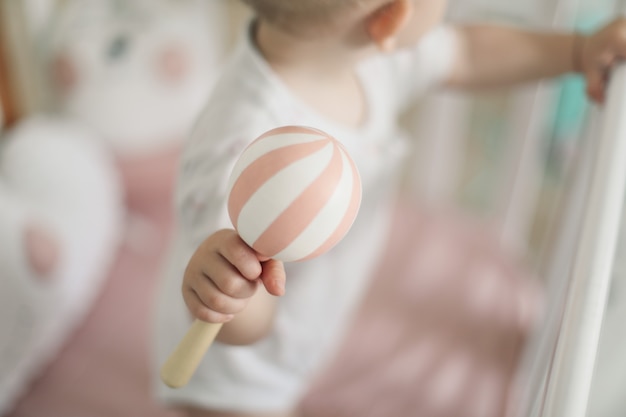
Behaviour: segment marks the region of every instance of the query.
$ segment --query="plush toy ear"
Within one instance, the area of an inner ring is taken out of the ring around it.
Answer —
[[[413,10],[412,4],[410,0],[391,0],[374,11],[366,18],[366,29],[372,41],[383,51],[389,51],[394,49],[397,35],[402,28],[407,22]]]

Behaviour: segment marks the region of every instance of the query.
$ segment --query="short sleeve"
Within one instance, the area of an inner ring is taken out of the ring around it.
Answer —
[[[210,112],[200,117],[186,145],[181,159],[175,199],[178,233],[181,241],[190,250],[198,247],[202,241],[212,233],[223,228],[234,228],[227,213],[228,184],[232,170],[237,160],[246,147],[261,134],[272,126],[271,122],[265,118],[255,115],[254,105],[241,105],[238,115],[226,114],[220,110]]]
[[[238,156],[252,139],[243,133],[238,135],[228,134],[212,136],[209,131],[200,125],[194,131],[181,159],[175,202],[178,225],[178,232],[182,240],[188,247],[195,248],[210,234],[222,228],[233,228],[227,213],[227,187],[230,174]]]
[[[225,157],[222,153],[214,152],[206,155],[196,154],[182,160],[176,199],[176,205],[178,225],[178,231],[184,242],[191,247],[196,247],[211,233],[222,228],[231,227],[226,211],[226,201],[227,195],[226,184],[232,159]]]
[[[451,73],[458,50],[458,36],[456,30],[449,26],[440,26],[428,33],[412,48],[404,49],[391,55],[390,62],[392,75],[397,93],[399,108],[405,108],[415,99],[429,92],[443,83]]]

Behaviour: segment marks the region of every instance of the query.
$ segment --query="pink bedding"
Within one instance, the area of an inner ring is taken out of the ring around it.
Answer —
[[[154,228],[133,232],[136,237],[149,232],[151,244],[140,251],[133,249],[137,242],[128,242],[121,250],[102,293],[93,310],[56,359],[33,385],[27,395],[20,401],[9,417],[127,417],[172,417],[176,415],[160,408],[150,396],[149,359],[150,309],[160,262],[168,241],[171,216],[169,210],[154,210],[145,213],[143,227]]]
[[[509,406],[509,396],[514,392],[512,383],[525,339],[540,311],[541,293],[537,285],[512,258],[503,253],[492,231],[485,225],[454,213],[428,212],[406,204],[398,206],[392,242],[370,289],[339,354],[322,374],[304,402],[307,417],[405,417],[414,416],[437,417],[489,417],[504,416]]]
[[[538,291],[519,266],[500,251],[492,235],[479,225],[454,213],[429,213],[405,204],[398,208],[394,230],[394,242],[378,271],[372,287],[338,356],[321,375],[304,402],[307,417],[406,417],[411,416],[444,417],[490,417],[503,415],[510,384],[525,336],[537,311]],[[153,209],[145,214],[153,228],[149,248],[138,251],[127,245],[121,252],[105,288],[93,311],[56,360],[34,384],[9,417],[175,417],[174,413],[159,407],[150,394],[149,354],[150,310],[156,279],[169,234],[171,212],[166,209]]]

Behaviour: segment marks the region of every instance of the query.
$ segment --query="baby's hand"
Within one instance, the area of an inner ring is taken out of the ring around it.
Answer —
[[[256,292],[261,281],[268,293],[278,296],[284,294],[285,274],[282,262],[262,257],[245,243],[234,230],[225,229],[214,233],[203,242],[190,259],[184,275],[182,291],[186,305],[195,318],[211,323],[223,323],[232,320],[236,314],[244,310],[250,299]]]
[[[578,42],[577,65],[579,70],[584,74],[587,82],[587,93],[592,100],[602,103],[605,99],[606,87],[609,77],[611,71],[616,64],[626,58],[626,18],[619,18],[595,33],[587,37],[579,37]]]

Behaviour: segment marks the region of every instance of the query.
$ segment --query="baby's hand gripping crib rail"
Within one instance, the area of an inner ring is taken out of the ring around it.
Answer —
[[[582,157],[589,158],[586,171],[583,166],[576,175],[585,184],[585,195],[582,201],[578,230],[576,234],[573,261],[568,268],[567,284],[563,286],[565,302],[562,310],[562,319],[558,328],[552,359],[547,368],[539,400],[532,413],[525,411],[523,417],[586,417],[591,386],[603,319],[610,287],[626,188],[626,70],[623,66],[613,71],[606,103],[601,110],[599,127],[588,138],[590,142],[586,148],[593,154]]]

